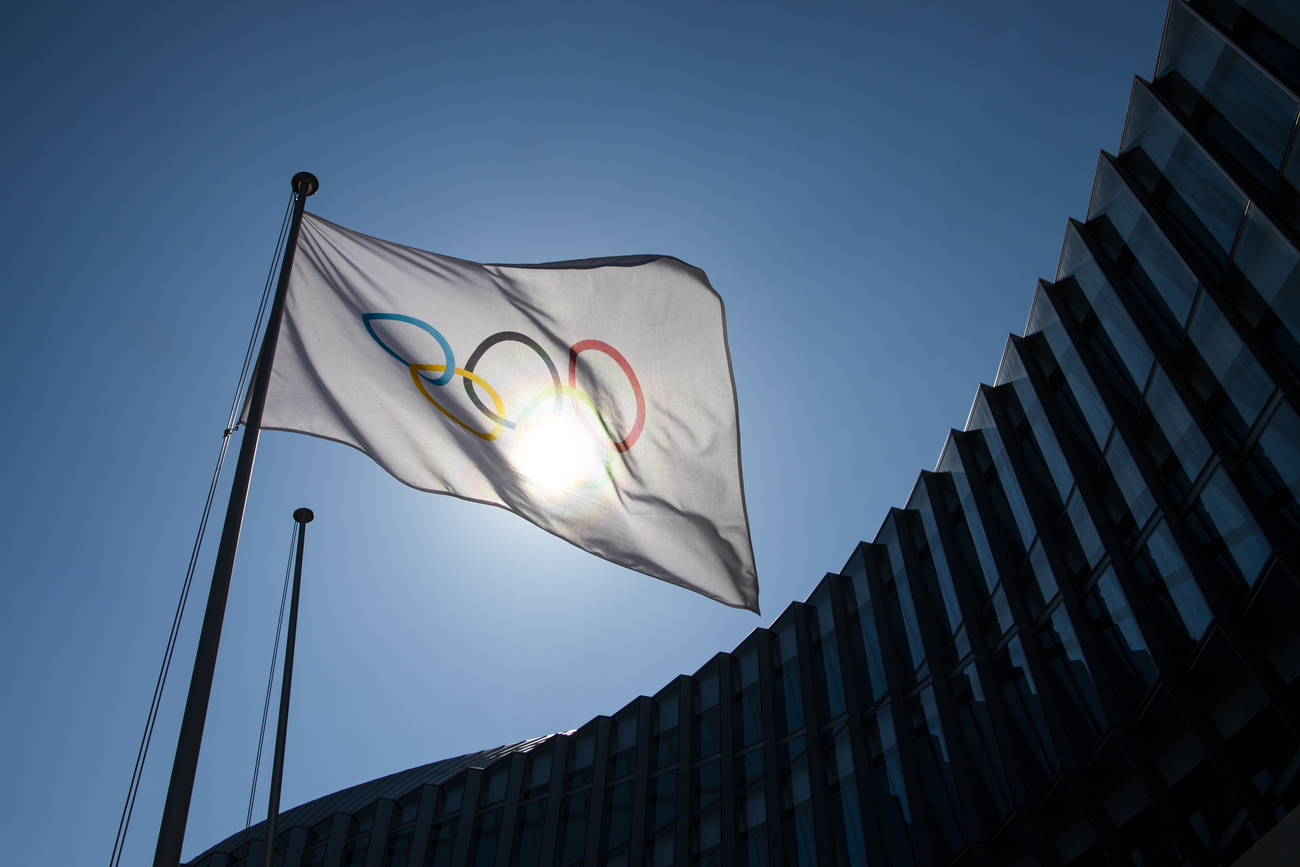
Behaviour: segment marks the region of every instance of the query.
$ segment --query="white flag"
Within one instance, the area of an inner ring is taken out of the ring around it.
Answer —
[[[639,256],[530,265],[485,265],[425,252],[361,235],[308,214],[303,218],[262,426],[334,440],[358,448],[409,487],[503,507],[598,557],[758,613],[758,589],[741,476],[737,409],[722,304],[703,272],[669,256]]]

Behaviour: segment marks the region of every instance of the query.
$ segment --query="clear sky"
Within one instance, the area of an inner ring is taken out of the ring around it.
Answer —
[[[668,253],[704,269],[727,303],[763,617],[734,609],[600,561],[502,511],[408,490],[351,448],[284,433],[263,435],[231,595],[185,849],[187,859],[243,826],[293,508],[315,509],[308,544],[283,804],[288,806],[416,764],[579,726],[730,649],[837,568],[935,461],[948,427],[962,427],[978,382],[992,380],[1007,333],[1022,331],[1036,278],[1053,276],[1067,217],[1084,215],[1099,150],[1117,148],[1133,74],[1152,75],[1165,2],[698,2],[16,4],[0,29],[4,336],[0,484],[0,831],[6,864],[106,864],[204,495],[294,171],[312,170],[323,184],[308,209],[345,226],[413,246],[480,261],[528,262],[635,253]],[[152,853],[218,530],[206,546],[123,863],[147,863]]]

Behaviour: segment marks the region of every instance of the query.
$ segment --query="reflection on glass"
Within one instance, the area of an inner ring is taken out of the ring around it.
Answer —
[[[1272,551],[1222,467],[1214,473],[1200,494],[1189,515],[1189,522],[1205,547],[1206,553],[1225,581],[1225,588],[1232,597],[1239,599],[1247,587],[1253,586]]]
[[[1297,100],[1182,4],[1172,4],[1154,82],[1185,117],[1230,154],[1253,179],[1271,189],[1284,155],[1297,112]]]
[[[1252,426],[1273,391],[1272,382],[1211,299],[1204,295],[1200,300],[1185,342],[1179,354],[1179,362],[1188,380],[1222,429],[1237,442],[1241,441]]]
[[[1203,635],[1211,620],[1210,610],[1166,523],[1161,519],[1151,534],[1146,545],[1135,561],[1139,573],[1156,598],[1158,611],[1163,613],[1168,622],[1178,626],[1165,629],[1166,637],[1185,652],[1190,649],[1187,639],[1194,643]]]
[[[1153,376],[1142,408],[1136,422],[1137,432],[1144,448],[1177,500],[1185,496],[1211,455],[1210,447],[1179,396],[1162,370],[1158,366]]]
[[[1248,466],[1254,481],[1265,496],[1269,506],[1290,523],[1292,531],[1300,531],[1300,419],[1287,401],[1282,401],[1251,453]]]
[[[842,724],[826,737],[823,744],[829,816],[835,854],[835,863],[844,867],[866,867],[865,840],[849,733],[846,725]]]
[[[1300,254],[1255,206],[1247,211],[1246,222],[1224,285],[1224,290],[1231,302],[1261,338],[1274,348],[1293,373],[1300,375]],[[1300,166],[1300,147],[1297,147],[1295,162]]]
[[[1183,230],[1209,263],[1219,272],[1226,265],[1247,201],[1245,196],[1168,113],[1140,80],[1134,86],[1121,153],[1125,162],[1145,189]]]

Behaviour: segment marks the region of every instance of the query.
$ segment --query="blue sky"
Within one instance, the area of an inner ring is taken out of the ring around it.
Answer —
[[[736,610],[600,561],[501,511],[411,491],[347,447],[279,432],[263,435],[230,602],[185,849],[187,859],[243,826],[293,508],[316,510],[309,536],[283,804],[289,805],[423,762],[575,727],[698,667],[801,599],[906,497],[920,469],[932,468],[948,427],[962,427],[978,382],[992,380],[1007,332],[1022,331],[1036,278],[1053,275],[1067,217],[1084,215],[1099,150],[1117,148],[1132,76],[1155,68],[1164,2],[1025,3],[739,3],[31,4],[9,12],[0,40],[2,274],[6,307],[3,392],[0,609],[0,833],[12,864],[105,864],[245,344],[294,172],[307,168],[322,180],[309,210],[364,233],[472,260],[526,262],[633,253],[669,253],[706,270],[727,306],[763,617]],[[217,532],[206,547],[123,863],[151,858]]]

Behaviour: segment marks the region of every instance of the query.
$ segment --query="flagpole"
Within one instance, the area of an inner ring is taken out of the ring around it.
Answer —
[[[251,389],[251,397],[206,607],[154,859],[154,867],[177,867],[180,860],[228,594],[272,366],[284,311],[288,283],[294,259],[306,199],[317,191],[320,182],[309,172],[300,172],[290,179],[295,201],[277,286]]]
[[[301,580],[305,541],[306,525],[314,519],[314,513],[306,508],[299,508],[293,512],[293,518],[298,524],[298,532],[295,567],[293,579],[282,681],[282,689],[268,801],[267,820],[264,827],[264,867],[274,867],[276,848],[277,827],[287,730]]]

